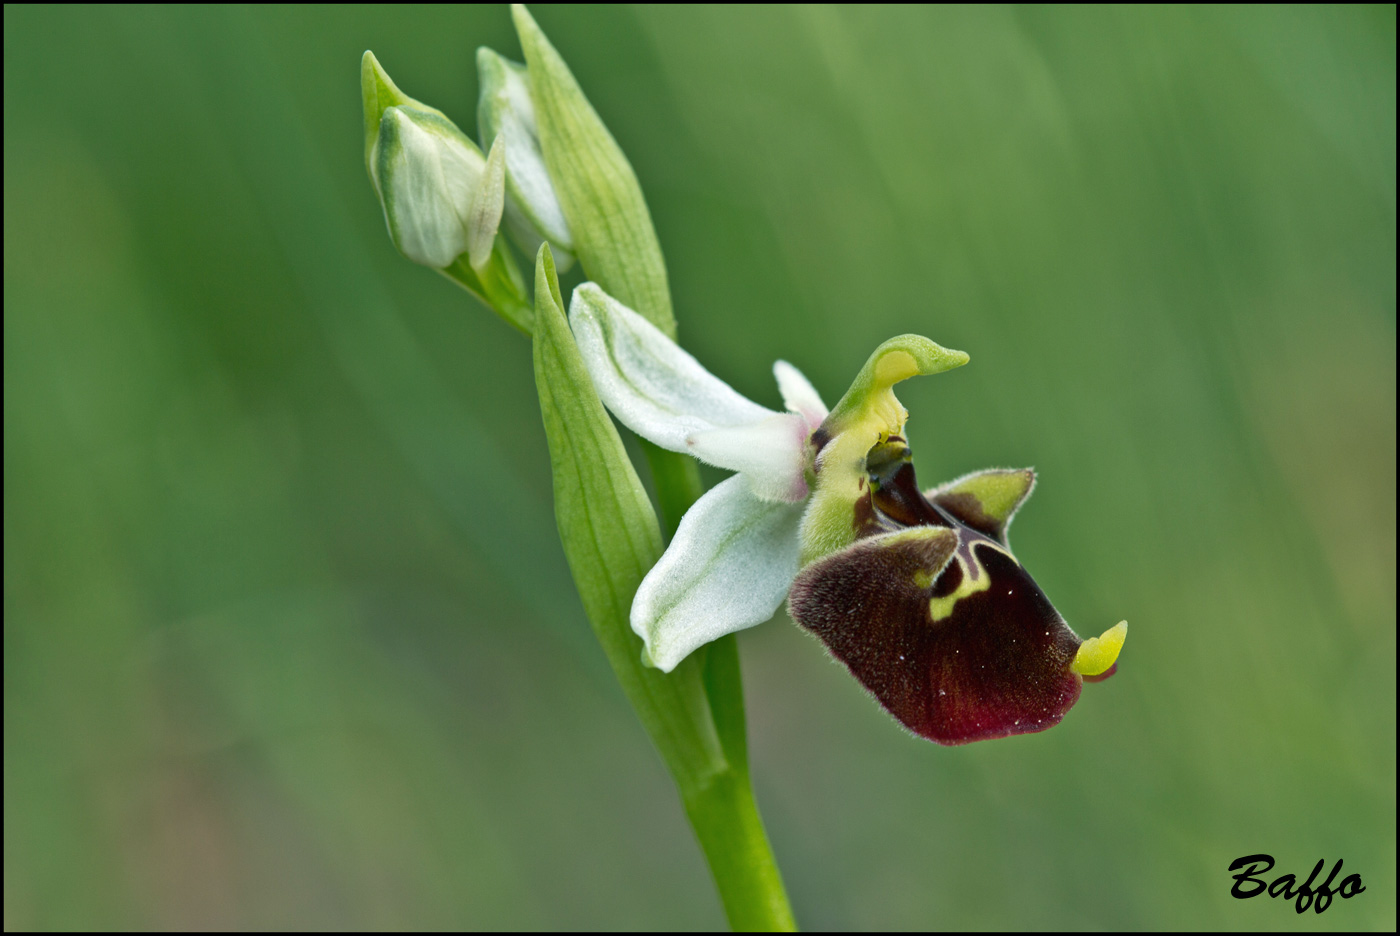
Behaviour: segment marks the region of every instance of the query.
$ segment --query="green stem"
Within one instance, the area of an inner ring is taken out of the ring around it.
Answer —
[[[749,774],[743,692],[736,637],[730,634],[704,648],[704,683],[714,724],[725,755],[726,767],[699,787],[681,789],[686,811],[714,877],[731,928],[737,931],[793,931],[797,927],[756,803]],[[644,440],[643,445],[656,488],[662,523],[669,540],[682,516],[704,491],[695,462],[690,457],[666,451]]]
[[[660,519],[667,542],[673,536],[683,515],[705,493],[695,460],[688,456],[666,450],[645,439],[640,439],[655,484],[660,510]]]
[[[528,338],[533,334],[534,307],[527,297],[524,283],[513,258],[503,243],[499,239],[487,264],[479,272],[472,268],[465,253],[459,256],[452,265],[440,271],[444,276],[457,283]]]
[[[719,775],[705,788],[684,797],[686,811],[712,872],[731,928],[738,932],[767,931],[796,931],[796,926],[779,872],[773,857],[753,795],[750,779],[746,771],[731,770]]]

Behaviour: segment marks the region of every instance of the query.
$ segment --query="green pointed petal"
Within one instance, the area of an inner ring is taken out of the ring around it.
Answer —
[[[833,435],[853,427],[855,423],[870,421],[878,423],[880,428],[892,433],[899,432],[907,415],[892,394],[893,384],[914,376],[937,374],[966,364],[970,358],[965,352],[949,350],[922,336],[907,333],[886,341],[873,352],[846,393],[828,417],[827,424]]]
[[[927,492],[924,496],[946,510],[962,523],[1006,545],[1008,528],[1016,512],[1030,495],[1035,485],[1036,476],[1032,469],[989,469],[972,473]]]
[[[811,562],[852,543],[862,526],[855,505],[869,494],[866,459],[872,448],[902,431],[908,414],[892,392],[894,384],[913,376],[941,373],[965,364],[969,359],[967,353],[946,349],[925,337],[909,334],[890,339],[879,346],[866,362],[849,389],[812,437],[817,488],[802,529],[803,563]]]
[[[625,155],[583,93],[567,65],[523,5],[513,5],[513,16],[528,68],[531,95],[545,163],[573,238],[574,251],[588,276],[612,296],[644,316],[672,339],[676,333],[668,281],[660,246],[637,177]]]

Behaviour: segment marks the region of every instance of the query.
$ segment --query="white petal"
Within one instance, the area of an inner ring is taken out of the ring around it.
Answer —
[[[709,491],[686,513],[669,548],[639,586],[631,611],[631,628],[643,638],[650,662],[668,673],[695,648],[728,634],[768,621],[784,599],[798,570],[799,527],[803,506],[756,499],[743,476],[733,476]]]
[[[542,239],[548,239],[555,250],[558,269],[562,272],[560,252],[572,249],[572,236],[544,162],[538,137],[538,129],[525,66],[508,60],[484,46],[476,52],[481,93],[478,105],[478,120],[483,142],[499,136],[505,139],[508,196],[506,209],[507,221],[515,226],[528,256],[535,254]]]
[[[713,375],[651,323],[604,292],[595,283],[584,283],[575,290],[570,310],[570,322],[584,362],[600,396],[609,410],[634,432],[671,451],[688,452],[687,436],[719,427],[759,422],[777,414],[747,399]]]
[[[467,251],[471,267],[480,274],[490,258],[503,213],[505,197],[505,160],[507,156],[505,140],[498,136],[491,146],[482,175],[476,191],[471,200],[467,220]]]
[[[746,474],[754,494],[765,500],[799,501],[807,496],[808,488],[804,476],[804,444],[808,431],[803,416],[791,413],[773,414],[761,422],[741,426],[717,428],[693,434],[687,438],[690,453],[704,462]]]
[[[522,70],[518,73],[510,69],[506,92],[510,103],[503,113],[502,130],[512,145],[507,151],[507,165],[524,211],[538,228],[542,236],[565,250],[572,250],[572,236],[545,165],[538,139],[532,102]]]
[[[774,363],[773,369],[785,406],[789,411],[800,414],[814,428],[822,422],[829,412],[816,390],[800,371],[788,362],[780,360]]]

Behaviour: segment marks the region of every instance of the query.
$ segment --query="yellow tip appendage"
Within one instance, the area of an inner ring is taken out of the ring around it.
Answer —
[[[1116,662],[1126,638],[1127,622],[1123,621],[1106,631],[1098,638],[1090,638],[1082,643],[1071,665],[1071,670],[1082,676],[1096,676],[1105,672]]]

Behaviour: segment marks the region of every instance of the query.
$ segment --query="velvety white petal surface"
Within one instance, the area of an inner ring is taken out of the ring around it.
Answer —
[[[507,103],[502,115],[501,130],[511,147],[507,151],[507,167],[524,211],[547,240],[563,249],[572,249],[571,233],[544,163],[539,141],[533,106],[524,68],[515,66],[505,69],[504,99]]]
[[[527,255],[534,256],[542,239],[550,240],[559,264],[559,252],[573,249],[571,233],[544,163],[526,67],[483,47],[476,53],[481,92],[477,113],[483,144],[500,136],[506,143],[507,198],[506,223],[513,236],[518,238]]]
[[[643,437],[670,451],[689,452],[687,437],[712,429],[760,422],[778,414],[747,399],[712,374],[651,323],[604,292],[595,283],[584,283],[575,290],[570,309],[570,322],[584,363],[604,404],[623,423]]]
[[[790,411],[801,415],[813,429],[824,420],[829,411],[812,385],[796,367],[785,361],[779,360],[774,363],[773,370],[785,407]]]
[[[773,414],[760,422],[740,426],[719,428],[693,434],[687,438],[690,453],[706,463],[743,473],[749,481],[752,491],[762,499],[795,502],[807,497],[808,489],[804,476],[805,440],[808,431],[804,417],[795,413]]]
[[[743,476],[733,476],[709,491],[686,513],[669,547],[640,585],[631,610],[632,629],[643,638],[650,662],[668,673],[695,648],[728,634],[768,621],[784,599],[798,570],[800,523],[803,505],[760,500],[753,494]]]
[[[393,106],[384,112],[376,152],[388,157],[378,167],[379,181],[390,229],[401,251],[413,261],[437,268],[447,267],[467,248],[467,216],[486,161],[465,144],[438,130],[434,121],[411,109]]]

